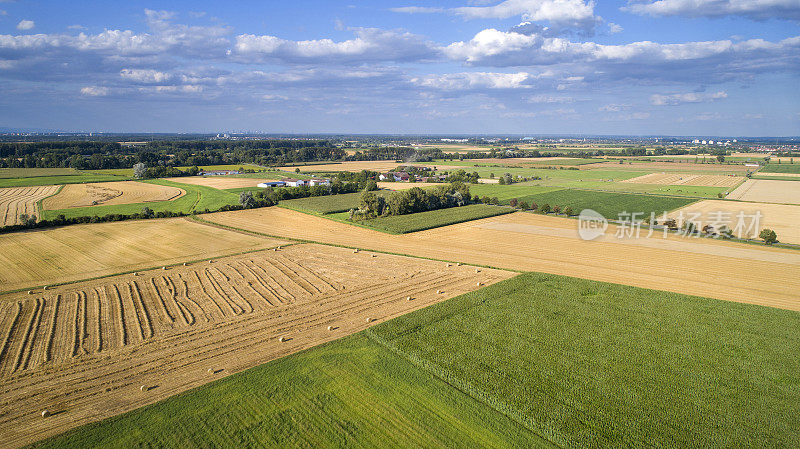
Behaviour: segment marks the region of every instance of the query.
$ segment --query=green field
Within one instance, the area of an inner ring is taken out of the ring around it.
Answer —
[[[770,163],[764,166],[758,173],[796,173],[800,174],[800,157],[797,164],[793,164],[783,163],[782,164]]]
[[[448,208],[403,215],[383,217],[357,222],[362,225],[377,230],[394,234],[402,234],[430,229],[509,213],[515,211],[510,208],[478,204]]]
[[[106,174],[97,174],[90,172],[75,172],[78,174],[66,175],[40,176],[35,176],[19,178],[4,178],[0,179],[0,187],[24,187],[44,185],[50,185],[71,184],[97,182],[120,181],[128,180],[128,177],[124,177]]]
[[[131,204],[96,206],[42,211],[42,219],[51,220],[63,214],[67,218],[90,216],[102,216],[114,214],[123,214],[127,215],[141,212],[144,207],[148,207],[155,212],[166,211],[181,213],[201,212],[207,209],[213,211],[227,205],[238,204],[238,195],[229,192],[208,187],[173,182],[160,179],[141,181],[149,183],[175,187],[185,190],[186,194],[174,200]]]
[[[531,273],[452,299],[373,327],[369,330],[256,367],[158,403],[45,441],[40,447],[493,447],[543,447],[543,437],[561,447],[798,447],[800,443],[800,372],[796,366],[800,347],[800,313],[552,275]]]
[[[551,206],[571,207],[577,215],[582,209],[593,209],[609,219],[617,219],[621,212],[642,212],[646,218],[653,212],[660,216],[665,211],[670,211],[690,204],[696,200],[687,198],[660,196],[572,189],[550,189],[538,186],[525,186],[515,185],[507,186],[483,184],[470,186],[471,194],[479,196],[498,197],[503,204],[507,204],[512,197],[529,204],[533,202],[540,206],[547,203]]]
[[[72,168],[0,168],[0,179],[49,176],[77,175],[79,172]]]
[[[800,313],[552,275],[530,274],[415,312],[375,327],[373,334],[417,365],[561,445],[579,447],[798,447],[800,443],[800,376],[796,355],[800,349]]]
[[[553,158],[552,160],[544,159],[534,161],[522,162],[511,160],[506,163],[502,162],[484,162],[479,159],[467,160],[436,160],[426,164],[433,164],[439,166],[452,166],[501,167],[505,165],[517,166],[524,165],[553,166],[576,166],[604,162],[604,159],[573,158],[561,159],[557,159]]]

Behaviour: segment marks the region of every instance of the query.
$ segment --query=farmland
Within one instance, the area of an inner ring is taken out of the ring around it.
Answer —
[[[728,195],[727,199],[735,199],[743,201],[776,203],[800,205],[800,183],[791,182],[776,180],[756,180],[750,179]]]
[[[652,195],[645,195],[570,189],[556,189],[533,186],[516,186],[482,185],[472,186],[471,191],[474,195],[494,197],[502,195],[501,202],[507,204],[509,199],[516,198],[529,204],[535,203],[539,206],[546,204],[551,206],[571,207],[577,213],[584,209],[592,209],[609,219],[617,219],[621,212],[640,212],[649,217],[651,212],[660,215],[664,212],[685,206],[695,201],[693,199]],[[510,196],[506,189],[513,189]]]
[[[148,207],[155,212],[166,211],[181,213],[190,213],[195,211],[216,210],[226,205],[238,204],[238,196],[233,193],[203,186],[177,183],[163,179],[143,181],[157,187],[160,191],[165,192],[185,191],[185,194],[171,200],[141,203],[119,204],[102,204],[85,207],[74,207],[63,209],[45,209],[42,214],[44,219],[52,219],[64,214],[66,218],[88,216],[103,216],[113,214],[131,214],[140,213],[143,207]]]
[[[589,242],[579,239],[576,221],[537,214],[515,213],[408,234],[395,236],[285,209],[273,208],[218,213],[202,216],[206,220],[239,229],[246,229],[265,234],[368,249],[517,270],[573,275],[577,273],[588,279],[796,310],[800,310],[800,280],[796,275],[800,262],[800,253],[792,250],[772,248],[706,239],[685,238],[657,233],[648,238],[646,228],[640,238],[615,238],[619,228],[610,224],[603,238]],[[714,276],[706,276],[709,267],[714,267]],[[303,226],[285,226],[300,221]]]
[[[96,205],[114,205],[174,200],[186,193],[179,188],[149,183],[130,181],[113,182],[92,184],[72,184],[64,186],[57,194],[49,197],[42,202],[42,208],[53,210],[77,207],[86,207]]]
[[[128,179],[127,177],[123,177],[105,174],[94,174],[90,172],[83,171],[79,171],[75,174],[38,176],[28,177],[4,178],[0,179],[0,188],[15,187],[45,186],[54,185],[82,183],[120,181]]]
[[[202,225],[180,218],[172,219],[132,221],[78,225],[41,231],[0,235],[0,246],[3,250],[0,254],[0,286],[6,291],[67,282],[194,260],[271,247],[283,243],[278,240],[265,239]]]
[[[0,353],[1,403],[8,412],[0,416],[0,428],[6,437],[0,446],[16,446],[105,417],[119,414],[270,360],[364,329],[371,325],[454,296],[509,278],[513,273],[496,270],[449,266],[439,262],[315,245],[295,245],[276,251],[261,251],[199,263],[71,284],[31,294],[16,293],[0,298],[0,335],[5,336]],[[38,413],[43,403],[56,414],[44,421]],[[44,387],[57,382],[58,388]]]
[[[21,214],[25,214],[29,216],[38,216],[37,203],[41,200],[55,194],[59,191],[59,186],[37,186],[33,187],[5,188],[0,188],[0,226],[7,226],[20,223],[19,218]]]
[[[258,178],[226,176],[208,176],[206,177],[198,176],[171,178],[167,178],[167,180],[178,183],[209,187],[217,189],[227,189],[252,188],[256,189],[258,184],[267,181],[272,181],[275,176],[273,173],[265,174]]]
[[[431,446],[446,440],[449,447],[543,447],[550,443],[582,447],[636,446],[645,442],[661,446],[719,446],[722,441],[735,446],[795,446],[798,442],[798,376],[791,353],[777,348],[800,349],[798,335],[790,330],[800,325],[798,313],[550,275],[525,274],[382,323],[358,334],[282,358],[140,410],[48,440],[42,446],[50,448],[95,446],[112,447],[197,445],[212,443],[217,446],[239,445],[243,440],[252,445],[286,447],[301,438],[318,446],[335,445],[372,446],[385,444]],[[382,425],[374,426],[374,415],[382,416]],[[706,413],[709,402],[718,413]]]
[[[361,200],[362,192],[302,198],[281,201],[279,205],[286,208],[306,213],[322,215],[348,211],[351,209],[359,207]],[[374,193],[385,197],[392,193],[387,191],[376,191]]]
[[[800,163],[796,164],[781,164],[769,163],[762,168],[758,173],[781,173],[796,174],[800,174]],[[800,162],[800,157],[797,161]]]
[[[374,229],[394,234],[403,234],[425,230],[505,214],[515,211],[510,208],[478,204],[464,206],[420,212],[411,214],[382,217],[358,222],[362,225]]]
[[[737,223],[737,215],[742,213],[751,218],[756,212],[761,214],[758,227],[745,232],[744,228],[742,237],[749,238],[757,238],[762,228],[768,228],[774,230],[777,234],[779,241],[786,243],[800,244],[800,206],[794,205],[761,203],[738,201],[727,201],[703,200],[670,213],[671,218],[679,219],[681,212],[685,219],[693,218],[693,214],[700,214],[697,220],[702,220],[699,229],[713,220],[714,215],[721,212],[731,219],[727,225],[729,229],[734,230]],[[745,227],[751,223],[749,218],[745,223]]]
[[[744,180],[744,177],[730,176],[712,175],[682,174],[676,173],[664,174],[654,173],[649,175],[628,179],[621,182],[630,183],[652,184],[667,185],[681,185],[698,186],[721,187],[734,187]]]
[[[327,172],[350,171],[358,172],[362,170],[379,171],[387,171],[392,170],[403,164],[402,162],[390,161],[355,161],[353,162],[348,162],[321,164],[314,164],[291,166],[278,167],[278,169],[287,172],[293,172],[298,169],[302,172]]]
[[[52,176],[79,175],[78,171],[72,168],[0,168],[0,179],[15,178],[43,177]]]

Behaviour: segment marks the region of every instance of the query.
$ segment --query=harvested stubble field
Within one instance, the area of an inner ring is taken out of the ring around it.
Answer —
[[[341,337],[405,313],[513,276],[513,272],[453,265],[433,261],[303,243],[274,251],[261,251],[168,269],[149,271],[72,284],[29,295],[21,292],[0,297],[0,406],[5,412],[0,417],[1,447],[18,447],[84,424],[150,404],[180,392],[285,355]],[[53,415],[43,419],[40,411],[47,410]]]
[[[789,204],[795,204],[800,205],[800,183],[781,181],[783,180],[758,180],[750,179],[728,195],[726,199],[734,199],[744,201]]]
[[[761,229],[768,228],[774,230],[777,234],[779,241],[785,243],[800,244],[800,206],[796,205],[774,204],[734,201],[704,200],[680,209],[671,213],[670,217],[678,219],[682,212],[685,219],[691,218],[693,213],[699,213],[700,227],[708,224],[714,213],[723,212],[730,218],[729,228],[734,229],[737,222],[737,214],[743,213],[750,217],[757,212],[761,213],[760,223],[757,229],[752,229],[749,235],[743,236],[744,237],[757,239]],[[749,218],[745,224],[750,224]]]
[[[603,239],[583,242],[577,234],[577,221],[556,217],[525,213],[517,213],[479,220],[400,236],[390,235],[281,208],[267,208],[255,210],[227,212],[202,216],[207,220],[240,229],[247,229],[269,235],[303,239],[315,241],[509,269],[543,272],[741,302],[758,304],[800,311],[800,278],[796,275],[800,267],[800,252],[786,249],[761,247],[706,239],[689,239],[671,235],[663,240],[659,232],[648,238],[631,239],[616,239],[617,226],[610,225]],[[302,222],[302,226],[285,226],[296,222]]]
[[[33,187],[0,188],[0,226],[8,226],[20,223],[19,218],[21,214],[33,215],[38,217],[37,202],[54,194],[58,191],[59,186],[35,186]]]
[[[734,187],[745,179],[739,176],[709,175],[670,173],[653,173],[646,175],[621,181],[625,183],[655,184],[658,185],[682,185],[697,186],[720,187]]]
[[[260,178],[239,177],[219,176],[210,176],[206,177],[200,176],[189,176],[185,177],[167,178],[167,180],[179,183],[203,186],[224,190],[229,189],[245,188],[250,187],[257,189],[257,185],[263,182],[274,181],[274,179]],[[274,177],[271,173],[269,176]]]
[[[101,205],[110,205],[131,204],[162,201],[170,201],[178,198],[186,193],[184,190],[174,187],[133,181],[121,181],[115,182],[65,185],[58,194],[52,196],[42,201],[42,207],[47,210],[53,210]]]
[[[8,291],[40,285],[49,285],[178,263],[188,260],[216,257],[276,246],[285,242],[207,226],[182,218],[117,222],[76,225],[60,228],[15,233],[0,235],[0,290]]]

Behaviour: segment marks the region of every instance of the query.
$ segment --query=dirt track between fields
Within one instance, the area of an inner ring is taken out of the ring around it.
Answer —
[[[800,252],[705,239],[701,240],[670,236],[664,240],[657,234],[647,241],[621,240],[611,237],[598,241],[582,241],[577,234],[577,220],[523,213],[516,213],[400,236],[389,235],[280,208],[268,208],[206,215],[205,220],[276,236],[291,237],[329,243],[509,269],[544,272],[761,305],[800,311]],[[611,225],[606,232],[613,236],[618,229]],[[302,226],[285,226],[295,222],[303,222]],[[497,223],[508,227],[504,229],[496,228]]]
[[[22,446],[75,427],[150,404],[186,390],[285,355],[348,335],[380,322],[511,277],[512,272],[472,267],[319,245],[303,244],[199,263],[78,283],[43,291],[5,295],[0,298],[0,435],[0,448]],[[45,409],[53,416],[41,416]]]

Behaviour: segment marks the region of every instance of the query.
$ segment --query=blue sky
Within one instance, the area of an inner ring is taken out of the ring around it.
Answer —
[[[394,133],[647,134],[737,136],[800,136],[800,0],[637,0],[588,2],[584,0],[407,0],[180,2],[62,2],[0,0],[0,127],[38,128],[77,131],[157,132],[216,132],[220,131]]]

